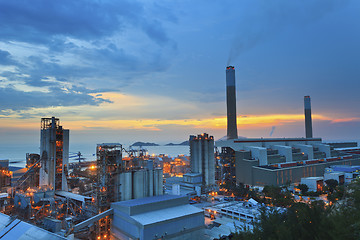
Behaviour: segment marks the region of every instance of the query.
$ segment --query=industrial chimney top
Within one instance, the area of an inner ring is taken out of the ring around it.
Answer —
[[[234,69],[234,66],[229,66],[225,69],[229,70],[230,69]]]

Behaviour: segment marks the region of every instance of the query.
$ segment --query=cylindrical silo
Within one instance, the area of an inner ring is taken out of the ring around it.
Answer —
[[[120,182],[121,198],[122,201],[127,200],[131,200],[132,198],[132,172],[123,172],[119,174],[120,178]]]
[[[154,196],[163,195],[163,170],[160,168],[156,168],[154,171]]]
[[[145,192],[144,190],[145,172],[144,170],[138,170],[133,173],[133,197],[134,199],[141,198],[145,197],[144,192]]]
[[[153,196],[154,194],[154,170],[148,170],[147,186],[149,190],[148,191],[148,195],[146,196]]]

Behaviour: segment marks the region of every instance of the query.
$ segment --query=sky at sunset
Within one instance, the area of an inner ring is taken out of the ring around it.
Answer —
[[[239,136],[250,137],[275,137],[304,137],[303,96],[311,95],[314,137],[333,140],[345,140],[360,139],[360,63],[360,0],[307,0],[299,1],[277,0],[200,1],[180,0],[130,0],[126,1],[50,0],[0,0],[0,143],[20,143],[39,142],[40,118],[55,116],[59,118],[62,126],[70,130],[71,143],[83,143],[118,142],[127,144],[136,141],[147,141],[159,143],[180,142],[187,140],[190,134],[209,133],[218,139],[226,135],[225,67],[229,64],[235,66],[236,78],[238,125]]]

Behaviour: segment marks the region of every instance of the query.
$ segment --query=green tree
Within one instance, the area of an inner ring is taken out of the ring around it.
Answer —
[[[298,186],[299,190],[300,188],[301,194],[305,195],[308,191],[309,189],[307,185],[305,184],[299,184]]]
[[[338,181],[333,179],[329,179],[325,181],[325,182],[330,193],[332,193],[338,185]]]
[[[248,231],[234,234],[234,239],[242,239],[246,240],[251,239],[278,240],[277,239],[283,240],[300,239],[314,239],[318,240],[327,239],[334,239],[327,230],[332,227],[332,223],[326,217],[328,213],[325,209],[322,201],[320,202],[316,202],[309,205],[302,203],[296,203],[286,210],[288,211],[281,212],[274,210],[262,209],[259,222],[254,224],[254,228],[252,233]]]
[[[261,210],[261,214],[259,218],[259,222],[255,223],[254,228],[252,232],[248,230],[239,231],[233,235],[233,239],[250,240],[257,239],[255,240],[291,239],[289,240],[302,239],[318,240],[325,239],[347,239],[351,240],[360,239],[360,180],[355,180],[346,188],[343,186],[337,186],[332,193],[341,195],[341,200],[334,204],[330,207],[326,207],[322,201],[314,202],[310,204],[298,203],[294,203],[284,211],[280,212],[275,210],[270,210],[265,208]],[[264,187],[264,194],[275,196],[281,195],[286,193],[279,192],[277,188],[272,186]]]
[[[275,186],[265,186],[263,190],[263,194],[265,195],[265,203],[272,204],[276,206],[288,207],[289,206],[294,202],[293,196],[291,194],[287,189],[282,189],[281,187]]]

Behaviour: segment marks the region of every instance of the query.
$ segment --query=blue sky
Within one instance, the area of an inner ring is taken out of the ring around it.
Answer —
[[[360,131],[360,114],[358,110],[360,82],[359,58],[360,54],[360,2],[353,0],[315,0],[293,1],[282,0],[200,1],[76,1],[18,0],[8,1],[0,0],[0,142],[19,142],[38,141],[40,117],[59,117],[64,127],[71,129],[71,141],[92,143],[112,141],[127,143],[139,140],[158,142],[179,141],[186,140],[190,134],[208,132],[218,139],[225,135],[225,67],[230,64],[236,67],[237,106],[239,129],[239,135],[250,137],[268,137],[274,126],[273,137],[300,137],[304,136],[303,111],[303,96],[308,95],[312,96],[312,109],[314,116],[314,136],[329,139],[357,139]]]

